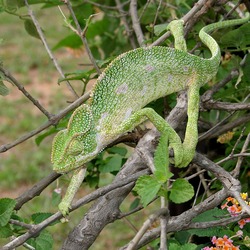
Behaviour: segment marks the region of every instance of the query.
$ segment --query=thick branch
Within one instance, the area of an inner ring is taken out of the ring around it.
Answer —
[[[22,205],[26,203],[30,200],[34,198],[35,196],[39,196],[42,191],[50,184],[59,177],[62,175],[55,172],[52,172],[52,173],[41,180],[37,183],[31,188],[16,198],[17,203],[15,207],[15,210],[19,210],[22,206]]]
[[[72,209],[69,211],[73,211],[81,206],[82,206],[100,197],[104,197],[106,193],[112,192],[107,197],[112,197],[112,193],[113,191],[114,193],[117,188],[119,194],[121,186],[128,190],[128,186],[133,186],[133,184],[138,178],[140,176],[148,173],[147,169],[146,171],[142,171],[138,172],[131,176],[131,174],[129,177],[125,177],[121,180],[114,182],[111,184],[107,186],[100,188],[85,196],[77,202],[76,203],[72,205]],[[24,242],[33,237],[39,233],[45,228],[54,222],[62,218],[63,217],[61,213],[57,212],[42,222],[38,224],[34,225],[31,225],[30,230],[16,238],[1,248],[1,250],[10,250],[14,248],[23,244]]]
[[[102,229],[109,223],[119,218],[120,214],[119,208],[122,202],[126,197],[131,190],[134,185],[130,185],[121,188],[110,193],[106,196],[104,196],[97,200],[77,226],[73,229],[64,243],[62,249],[68,249],[69,246],[74,248],[76,250],[84,249],[88,249],[92,245]],[[148,163],[152,161],[153,156],[152,153],[154,150],[156,143],[156,139],[159,135],[157,131],[153,130],[145,135],[139,142],[133,154],[127,161],[120,172],[117,175],[114,181],[118,182],[125,178],[129,178],[130,175],[135,173],[141,170],[146,168]],[[181,106],[186,102],[186,98],[179,98],[177,105],[178,108],[174,108],[169,116],[169,121],[176,126],[177,126],[184,117],[185,109],[180,109]]]
[[[180,215],[171,217],[168,221],[167,228],[167,232],[174,232],[189,229],[191,224],[192,219],[194,218],[201,213],[217,206],[229,195],[227,191],[228,190],[223,189],[222,190],[213,195],[212,195],[205,200],[194,207],[184,212]],[[148,231],[142,238],[138,244],[136,249],[138,249],[144,246],[149,243],[153,240],[159,237],[160,233],[160,227],[157,228],[152,230]],[[119,250],[124,250],[128,247],[126,245]]]
[[[212,100],[210,100],[210,101],[202,103],[202,108],[205,109],[213,109],[220,110],[231,111],[246,110],[250,110],[250,103],[235,103],[223,102]]]

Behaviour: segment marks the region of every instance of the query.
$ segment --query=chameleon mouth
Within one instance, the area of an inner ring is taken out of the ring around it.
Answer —
[[[84,166],[84,164],[79,165],[71,163],[72,164],[70,164],[54,165],[53,168],[54,171],[60,174],[65,174],[75,170],[79,168],[85,167]]]
[[[86,168],[85,164],[97,156],[96,155],[102,150],[97,149],[91,153],[87,155],[80,155],[76,157],[69,158],[69,156],[67,156],[67,160],[65,161],[63,161],[53,165],[53,170],[57,172],[58,173],[63,174],[68,173],[74,170],[81,168]],[[68,163],[67,161],[68,159]]]

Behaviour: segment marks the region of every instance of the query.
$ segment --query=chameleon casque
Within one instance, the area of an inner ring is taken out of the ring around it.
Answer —
[[[186,45],[183,34],[183,20],[176,20],[171,22],[168,27],[174,36],[175,40],[175,48],[158,46],[145,48],[140,48],[126,52],[114,59],[98,78],[92,92],[90,100],[76,109],[70,118],[67,128],[59,132],[54,138],[51,155],[54,170],[59,173],[66,173],[74,169],[73,176],[64,198],[58,206],[63,215],[67,214],[74,196],[85,177],[86,168],[84,164],[96,157],[99,152],[116,139],[127,132],[133,130],[136,126],[149,119],[161,134],[167,133],[169,140],[168,147],[174,149],[174,159],[176,167],[186,167],[193,159],[198,138],[197,124],[199,109],[199,88],[216,75],[219,66],[221,54],[217,43],[208,33],[218,28],[241,24],[249,20],[249,13],[246,18],[220,22],[208,25],[200,30],[199,35],[202,42],[210,49],[212,56],[208,59],[201,58],[186,52]],[[142,108],[150,102],[159,98],[184,89],[188,90],[188,119],[185,136],[183,143],[173,128],[151,108]]]

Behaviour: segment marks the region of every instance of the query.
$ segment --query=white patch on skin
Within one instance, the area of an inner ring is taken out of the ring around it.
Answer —
[[[146,94],[147,90],[147,86],[145,85],[144,84],[141,94],[143,96]]]
[[[129,118],[130,117],[132,112],[132,108],[131,108],[127,109],[127,110],[124,117],[125,120]]]
[[[103,122],[103,120],[107,118],[109,114],[108,112],[103,112],[105,113],[101,114],[101,117],[97,126],[96,127],[97,130],[99,130],[101,125]]]
[[[169,74],[167,78],[167,79],[168,82],[172,82],[173,78],[173,75],[171,74]]]
[[[146,71],[150,73],[151,72],[155,70],[155,67],[151,65],[146,65],[145,68]]]
[[[125,83],[124,83],[118,87],[115,92],[118,94],[126,94],[128,89],[128,85]]]

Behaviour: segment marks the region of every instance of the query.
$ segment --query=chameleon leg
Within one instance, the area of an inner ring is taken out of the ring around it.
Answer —
[[[159,115],[152,109],[150,108],[145,108],[140,110],[133,114],[130,118],[120,125],[116,131],[118,134],[122,134],[128,131],[130,131],[136,126],[148,119],[150,120],[161,134],[167,134],[169,139],[169,144],[168,146],[174,150],[174,154],[175,164],[177,166],[181,164],[183,155],[182,144],[180,137],[178,135],[172,127]]]
[[[72,201],[76,193],[83,181],[85,176],[86,170],[86,168],[83,168],[75,170],[68,187],[65,195],[63,199],[60,203],[58,207],[59,207],[59,211],[65,216],[68,214]]]
[[[199,112],[199,84],[195,83],[188,88],[188,108],[187,110],[188,120],[186,128],[185,137],[183,144],[183,158],[182,163],[178,166],[181,167],[185,167],[190,163],[194,156],[196,147],[198,140],[198,125],[197,127]]]
[[[175,41],[175,49],[181,50],[183,51],[187,51],[186,40],[185,42],[184,35],[184,31],[183,27],[184,21],[182,20],[172,20],[167,27],[170,30],[174,37]]]

